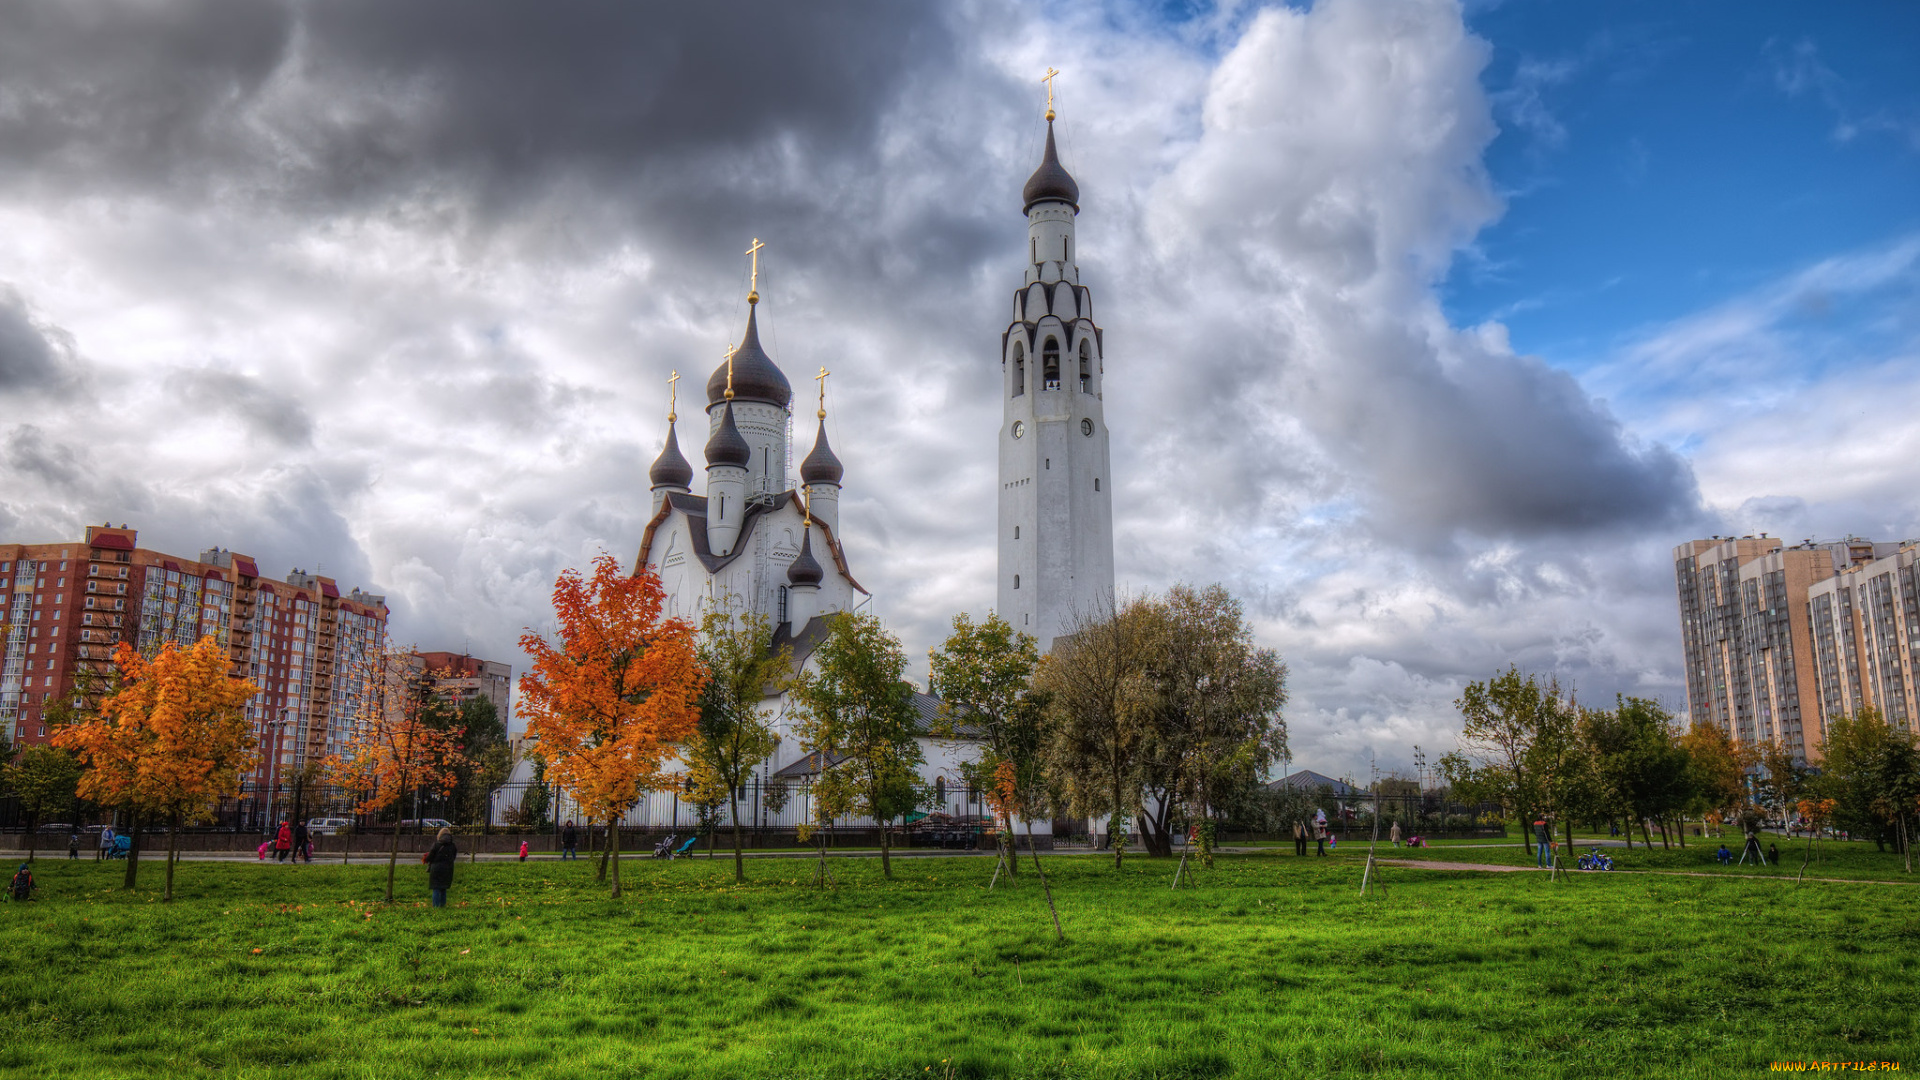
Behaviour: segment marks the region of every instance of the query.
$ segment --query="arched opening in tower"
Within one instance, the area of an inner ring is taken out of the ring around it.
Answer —
[[[1060,351],[1058,341],[1050,336],[1045,341],[1043,348],[1043,390],[1058,390],[1060,383]]]

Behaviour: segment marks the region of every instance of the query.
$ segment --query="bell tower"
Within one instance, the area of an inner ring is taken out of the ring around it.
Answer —
[[[1034,636],[1043,652],[1070,627],[1077,613],[1100,614],[1111,609],[1114,584],[1109,437],[1103,415],[1103,334],[1093,320],[1090,291],[1080,284],[1073,224],[1079,211],[1079,186],[1059,162],[1054,133],[1050,69],[1044,158],[1022,191],[1029,232],[1029,259],[1002,342],[1003,423],[999,433],[999,513],[997,610],[1016,629]]]

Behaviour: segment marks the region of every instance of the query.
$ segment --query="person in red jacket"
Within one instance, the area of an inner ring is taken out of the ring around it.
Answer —
[[[291,827],[288,822],[283,821],[279,826],[275,843],[276,861],[285,862],[288,858],[293,845],[293,836]]]
[[[525,862],[529,854],[529,844],[527,840],[523,839],[519,846],[518,858],[520,862]]]

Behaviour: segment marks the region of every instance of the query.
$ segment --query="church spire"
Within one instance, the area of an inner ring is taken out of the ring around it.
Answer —
[[[822,366],[816,379],[820,384],[819,406],[817,410],[818,427],[814,447],[800,465],[800,475],[809,509],[809,516],[822,522],[830,532],[838,532],[838,502],[844,469],[831,447],[825,430],[824,383],[830,372]]]

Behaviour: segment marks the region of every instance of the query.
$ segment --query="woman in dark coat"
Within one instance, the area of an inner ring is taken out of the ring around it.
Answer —
[[[425,861],[428,866],[428,882],[431,893],[433,907],[444,907],[446,903],[446,894],[452,883],[454,867],[457,857],[457,849],[452,838],[451,829],[442,827],[438,832],[435,843],[426,855]]]

